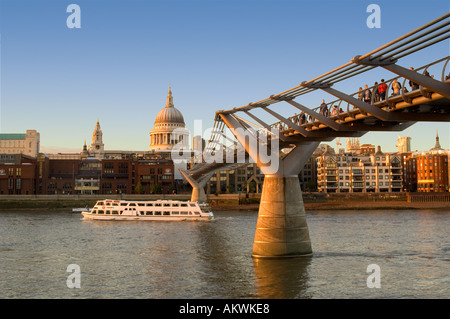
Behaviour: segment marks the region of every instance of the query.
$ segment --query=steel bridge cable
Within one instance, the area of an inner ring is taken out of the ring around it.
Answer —
[[[332,76],[326,83],[328,83],[332,84],[340,82],[348,78],[368,71],[376,67],[374,66],[368,66],[360,65],[356,68],[355,68],[352,70],[340,75],[336,78],[334,80]]]
[[[391,48],[390,47],[390,51],[398,49],[406,45],[423,37],[427,35],[431,34],[429,37],[426,38],[427,40],[434,37],[438,36],[444,33],[449,31],[449,29],[448,28],[442,31],[437,34],[433,35],[430,33],[432,33],[450,24],[450,21],[447,22],[441,25],[439,25],[427,31],[422,34],[419,34],[409,39],[403,43],[401,43]],[[385,55],[379,54],[371,58],[381,57],[380,58],[380,60],[384,60],[393,56],[401,52],[401,50],[399,50],[394,52],[387,55]],[[404,50],[408,49],[408,47],[406,47],[402,50]]]
[[[447,32],[450,32],[450,28],[447,28],[435,34],[429,35],[429,36],[419,40],[419,41],[411,43],[408,45],[396,51],[392,52],[389,54],[381,57],[380,60],[382,61],[392,57],[394,57],[396,60],[405,55],[395,56],[402,53],[410,49],[415,47],[419,50],[436,43],[444,40],[450,36]],[[444,35],[445,36],[437,39],[436,38],[439,36]],[[432,40],[435,39],[433,42],[429,40]],[[411,52],[412,53],[407,53],[406,55],[413,53]],[[419,48],[418,45],[422,45]],[[416,38],[414,41],[417,40]]]
[[[409,32],[406,34],[382,46],[360,57],[363,59],[371,56],[375,57],[379,57],[383,54],[375,55],[374,54],[379,52],[409,37],[414,34],[419,32],[441,21],[450,17],[450,13],[447,13],[437,18],[414,30]]]
[[[450,12],[416,29],[378,48],[366,54],[361,56],[360,59],[363,59],[368,57],[375,58],[380,56],[383,54],[373,55],[385,49],[386,49],[395,44],[425,29],[449,17],[450,17]],[[321,80],[329,76],[334,76],[344,69],[348,67],[352,68],[353,62],[349,62],[337,68],[326,73],[311,80],[306,82],[306,84],[310,84],[316,82],[317,80]],[[392,51],[392,48],[388,49]]]
[[[306,84],[319,83],[323,84],[326,79],[327,83],[336,83],[348,78],[362,73],[374,68],[376,66],[363,66],[357,65],[352,62],[348,62],[342,66],[326,73],[312,80],[305,82]],[[371,56],[375,53],[388,49],[387,52],[388,52],[394,49],[400,48],[411,42],[437,30],[449,24],[449,22],[446,22],[431,29],[391,48],[390,47],[396,43],[397,43],[449,17],[450,13],[448,13],[430,22],[425,25],[410,32],[401,37],[394,40],[383,46],[360,57],[360,59],[367,57],[374,58],[382,56],[383,52],[373,56]],[[441,41],[448,37],[445,37],[434,41],[429,44],[410,51],[400,56],[402,57],[415,52],[425,47]],[[426,38],[419,42],[420,43],[425,42],[447,31],[445,30],[439,33]],[[292,96],[296,97],[306,93],[301,91],[287,96],[292,97]],[[264,100],[254,103],[252,108],[258,107]],[[293,90],[298,90],[301,88],[297,87],[284,92],[289,92]],[[233,113],[239,110],[239,108],[235,108],[229,113]],[[397,53],[407,50],[408,47],[397,51]],[[282,92],[274,97],[283,96]],[[273,100],[270,104],[279,102]],[[328,81],[333,80],[333,82]]]
[[[436,39],[430,43],[427,43],[420,46],[404,53],[401,55],[397,57],[399,59],[410,54],[411,54],[424,48],[437,43],[447,39],[450,38],[450,34],[448,34],[440,38]]]

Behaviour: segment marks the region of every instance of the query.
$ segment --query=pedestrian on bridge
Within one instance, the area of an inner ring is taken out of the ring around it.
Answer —
[[[364,102],[371,104],[369,103],[371,103],[371,99],[372,95],[370,89],[369,89],[367,84],[365,85],[364,96]]]
[[[358,96],[358,100],[363,100],[363,91],[361,86],[359,89]]]
[[[380,95],[378,90],[378,86],[379,86],[378,82],[375,82],[374,85],[374,102],[379,102],[380,100]]]
[[[328,116],[328,111],[327,106],[324,100],[322,100],[322,104],[320,106],[320,113],[325,116]]]
[[[419,89],[419,85],[411,80],[409,80],[409,84],[411,88],[412,91],[415,90]],[[412,67],[411,66],[410,70],[414,71],[414,68]]]
[[[379,85],[377,90],[379,94],[380,98],[380,102],[381,101],[385,100],[386,91],[387,89],[387,85],[384,81],[384,79],[381,79],[381,83]]]
[[[396,80],[398,79],[394,79],[392,85],[393,94],[391,95],[395,96],[400,95],[401,91],[401,84]]]

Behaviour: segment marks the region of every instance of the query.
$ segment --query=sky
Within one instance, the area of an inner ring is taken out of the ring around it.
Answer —
[[[169,84],[172,89],[175,107],[183,113],[187,129],[194,133],[194,120],[201,120],[203,130],[212,127],[215,111],[241,106],[258,101],[296,86],[346,63],[354,56],[364,54],[448,12],[450,3],[446,0],[436,0],[422,1],[343,0],[339,1],[273,0],[85,0],[0,0],[0,133],[23,133],[28,129],[36,129],[40,134],[42,152],[80,152],[85,141],[90,145],[95,124],[99,118],[106,150],[148,150],[155,117],[165,105]],[[434,147],[436,129],[439,133],[441,146],[449,150],[450,123],[419,122],[403,132],[387,133],[366,133],[359,142],[380,145],[383,151],[396,151],[396,141],[399,136],[411,136],[412,150],[427,150]],[[449,40],[400,60],[398,65],[419,67],[448,55],[450,47]],[[348,93],[355,93],[361,85],[395,77],[390,72],[376,69],[340,84],[336,88]],[[311,108],[317,107],[323,99],[330,101],[335,99],[322,91],[298,97],[299,102]],[[366,9],[372,3],[380,6],[381,28],[369,28],[366,23],[369,14]],[[67,28],[67,18],[73,13],[66,10],[71,3],[80,7],[80,28]],[[289,116],[298,111],[282,101],[272,107],[282,115]],[[266,118],[270,124],[278,121],[274,118]]]

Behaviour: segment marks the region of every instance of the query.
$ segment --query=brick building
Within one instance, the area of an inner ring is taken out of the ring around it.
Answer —
[[[448,154],[444,151],[429,151],[427,152],[418,152],[407,155],[404,160],[404,164],[403,183],[405,191],[414,192],[449,192]]]
[[[449,180],[448,161],[449,153],[440,146],[438,131],[436,133],[436,141],[434,147],[428,151],[422,152],[406,153],[402,154],[403,170],[403,183],[405,191],[414,192],[449,192]]]
[[[21,154],[0,154],[0,194],[6,194],[12,195],[14,194],[21,195],[36,194],[36,183],[37,161],[34,157]]]
[[[175,190],[174,171],[173,161],[165,159],[133,154],[134,155],[124,154],[123,158],[107,158],[101,159],[93,157],[79,158],[50,158],[41,153],[35,158],[21,154],[0,154],[0,194],[90,194],[94,195],[101,194],[130,194],[141,193],[145,194],[156,193],[171,193]]]

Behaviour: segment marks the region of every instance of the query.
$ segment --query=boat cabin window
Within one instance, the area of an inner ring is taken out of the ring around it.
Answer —
[[[188,212],[187,211],[183,211],[179,213],[182,215],[188,215]]]
[[[164,207],[170,207],[170,203],[164,203]]]
[[[111,206],[111,203],[110,202],[106,202],[106,206]]]
[[[153,215],[153,212],[151,212],[147,211],[146,214],[147,215]]]
[[[134,203],[130,203],[129,206],[136,206],[136,204]]]
[[[182,202],[181,207],[188,207],[187,203],[183,203]]]
[[[145,206],[145,203],[138,203],[138,206]]]
[[[161,215],[161,211],[157,211],[153,213],[155,214],[153,215],[159,215],[160,216]]]
[[[120,205],[123,206],[127,206],[129,204],[127,203],[122,202]]]
[[[174,211],[173,210],[172,215],[179,215],[179,212],[178,211]]]
[[[103,210],[99,210],[98,213],[99,214],[104,214],[104,211]]]
[[[112,203],[113,206],[119,206],[118,203]]]
[[[97,214],[97,210],[93,210],[92,213],[93,214]]]
[[[191,208],[192,207],[194,207],[197,206],[193,203],[190,203]]]
[[[153,203],[147,203],[146,206],[148,206],[153,207]]]
[[[99,205],[103,206],[104,204],[104,202],[97,202],[97,205]]]
[[[169,211],[165,211],[164,210],[163,215],[167,216],[171,214],[170,213]]]
[[[118,215],[119,214],[118,211],[113,210],[112,213],[114,215]]]
[[[172,207],[179,207],[179,203],[172,203]]]

